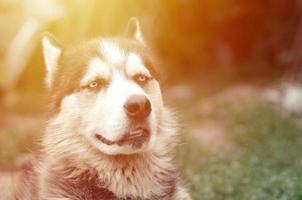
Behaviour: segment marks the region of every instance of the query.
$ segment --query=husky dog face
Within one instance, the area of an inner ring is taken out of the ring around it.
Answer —
[[[162,105],[162,101],[161,92],[154,66],[153,58],[142,40],[140,28],[137,20],[132,19],[128,28],[132,37],[123,38],[95,39],[74,47],[64,50],[49,36],[45,36],[42,41],[47,72],[46,81],[47,85],[50,89],[53,97],[53,103],[52,107],[55,111],[54,117],[58,121],[63,121],[64,125],[72,128],[73,133],[66,133],[63,130],[61,134],[75,134],[81,137],[87,143],[103,153],[111,155],[126,154],[133,154],[150,150],[155,145],[157,138]]]

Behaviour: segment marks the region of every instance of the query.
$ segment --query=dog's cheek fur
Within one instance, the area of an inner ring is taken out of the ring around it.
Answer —
[[[43,145],[47,147],[48,156],[44,158],[43,164],[40,170],[40,176],[43,190],[40,192],[46,197],[51,193],[59,194],[69,192],[64,190],[65,186],[71,184],[67,180],[78,180],[83,168],[84,169],[90,168],[98,171],[98,179],[103,181],[106,187],[118,197],[132,196],[135,197],[143,197],[139,199],[170,199],[170,195],[179,190],[173,199],[182,199],[187,193],[182,189],[175,185],[177,181],[175,165],[170,154],[176,143],[175,137],[177,131],[174,125],[174,117],[168,109],[162,107],[161,116],[159,120],[160,132],[158,140],[154,149],[147,153],[142,154],[137,157],[128,157],[119,159],[118,157],[108,157],[99,153],[86,142],[82,141],[76,134],[70,132],[70,130],[76,130],[78,125],[74,123],[65,123],[63,119],[56,118],[50,124],[44,140],[48,143]],[[61,182],[59,186],[56,177],[64,171],[69,170],[66,167],[66,162],[63,162],[64,158],[70,158],[73,163],[71,165],[77,168],[74,172],[68,173],[65,178],[60,177]],[[65,109],[71,108],[72,103],[77,103],[78,99],[74,97],[68,97],[63,104]],[[80,184],[75,186],[73,193],[83,194]],[[62,169],[56,172],[52,170],[56,166],[61,166]],[[165,198],[161,198],[161,195],[165,195]],[[48,190],[51,185],[52,191]],[[64,118],[69,116],[67,114]],[[189,197],[183,199],[190,199]]]
[[[158,118],[159,120],[161,113],[162,108],[163,110],[163,101],[160,87],[158,82],[153,80],[145,87],[145,91],[150,99],[152,104],[152,109],[155,114],[157,120]]]

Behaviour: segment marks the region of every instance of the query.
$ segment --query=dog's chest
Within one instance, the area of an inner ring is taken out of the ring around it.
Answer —
[[[91,175],[91,172],[85,172],[76,177],[70,178],[62,178],[67,176],[64,174],[58,174],[52,177],[50,181],[48,186],[53,188],[57,186],[58,190],[49,191],[51,196],[58,195],[54,193],[60,193],[65,198],[76,200],[170,200],[174,194],[176,181],[176,177],[171,177],[166,180],[158,180],[164,189],[164,192],[158,195],[155,194],[148,198],[138,197],[139,198],[134,198],[130,196],[124,196],[123,198],[119,198],[113,193],[115,192],[110,191],[102,181],[100,181],[99,177],[95,175]]]

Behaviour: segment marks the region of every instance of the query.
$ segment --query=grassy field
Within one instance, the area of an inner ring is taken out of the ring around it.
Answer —
[[[188,104],[176,105],[179,109],[180,120],[186,125],[182,130],[182,141],[178,148],[177,157],[186,183],[190,189],[195,200],[268,200],[272,199],[289,200],[302,199],[302,142],[301,127],[299,127],[299,118],[291,116],[285,116],[275,105],[252,98],[244,101],[238,100],[227,100],[221,99],[217,102],[212,99],[205,100],[198,98]],[[15,114],[11,111],[2,112],[0,119],[0,165],[7,165],[13,162],[19,154],[30,151],[35,144],[35,138],[42,132],[44,119],[43,115],[26,113],[23,109],[21,114]]]
[[[299,119],[292,117],[283,117],[278,108],[272,104],[251,99],[247,102],[229,101],[224,101],[213,105],[211,112],[198,112],[198,103],[192,105],[191,110],[185,112],[184,120],[190,124],[196,122],[202,124],[211,124],[211,126],[223,126],[223,132],[215,136],[210,145],[203,145],[193,136],[187,136],[190,131],[188,127],[183,130],[184,135],[183,142],[178,151],[178,158],[182,167],[184,176],[191,189],[194,199],[199,200],[273,200],[294,200],[302,199],[302,156],[301,152],[302,148],[302,141],[301,128],[298,127]],[[210,148],[219,138],[225,140],[216,145],[215,149]],[[201,130],[199,134],[204,134]]]

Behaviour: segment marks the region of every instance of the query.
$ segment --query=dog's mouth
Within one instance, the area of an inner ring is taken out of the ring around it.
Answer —
[[[140,127],[138,127],[124,134],[124,135],[120,140],[114,141],[109,140],[104,137],[100,134],[97,133],[94,135],[96,139],[107,145],[113,145],[115,144],[120,146],[129,145],[133,148],[138,149],[142,147],[144,143],[148,141],[150,137],[150,132],[148,129]]]

